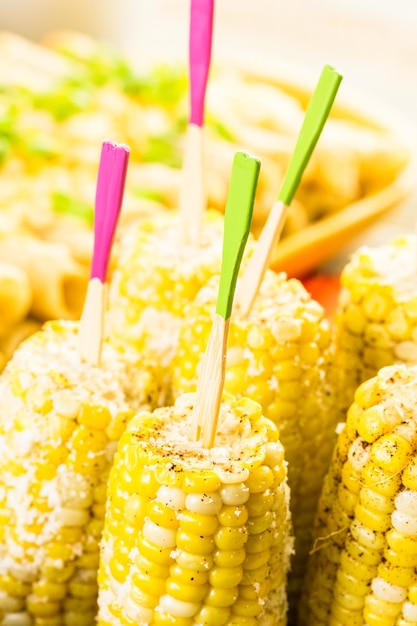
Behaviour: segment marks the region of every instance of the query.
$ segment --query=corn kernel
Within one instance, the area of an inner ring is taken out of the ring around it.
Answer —
[[[209,555],[213,552],[214,546],[214,540],[212,536],[203,536],[201,537],[197,535],[188,533],[184,531],[180,528],[177,532],[176,537],[176,546],[181,550],[192,553],[205,555]],[[219,533],[219,529],[215,534]]]
[[[180,515],[180,527],[182,531],[191,535],[193,534],[201,536],[208,536],[213,534],[218,529],[218,521],[216,516],[212,515],[205,515],[184,511]]]
[[[228,607],[233,605],[237,598],[239,594],[239,587],[230,587],[226,588],[222,587],[211,587],[205,599],[205,604],[209,606],[218,607]]]
[[[378,466],[382,469],[395,473],[402,471],[411,457],[413,451],[409,442],[399,435],[391,434],[380,437],[372,446],[371,453],[371,457],[376,464]]]
[[[399,567],[387,562],[385,563],[380,563],[378,567],[378,574],[382,579],[395,586],[403,587],[407,587],[415,582],[415,573],[413,567]]]
[[[155,500],[149,505],[148,512],[149,519],[154,522],[154,523],[167,528],[174,529],[178,528],[179,522],[175,513],[173,509],[166,506],[157,500]],[[140,496],[136,496],[136,498],[140,498]]]
[[[200,586],[205,584],[208,580],[209,575],[207,571],[203,570],[198,571],[185,569],[177,564],[173,564],[170,569],[170,575],[172,579],[180,584],[183,584],[193,586]]]
[[[142,571],[138,571],[133,573],[131,580],[132,580],[132,585],[138,588],[145,593],[149,592],[151,590],[153,595],[159,596],[165,593],[166,585],[166,578],[161,578],[153,576],[147,574]]]
[[[243,570],[241,566],[230,567],[222,568],[224,567],[215,566],[210,570],[209,575],[209,582],[213,587],[228,588],[234,587],[240,584],[243,576]]]
[[[208,606],[203,606],[200,610],[195,616],[195,623],[198,624],[214,626],[222,626],[227,623],[230,613],[229,608]]]
[[[36,595],[32,594],[28,594],[26,602],[27,610],[31,615],[38,617],[49,617],[57,615],[60,611],[60,603],[58,602],[44,601],[43,599],[39,599]]]
[[[166,565],[170,565],[172,561],[171,552],[171,548],[163,548],[159,546],[154,544],[148,540],[141,534],[138,538],[138,547],[141,554],[145,556],[148,560],[153,561],[159,564]]]
[[[48,580],[45,580],[34,583],[32,589],[32,593],[36,596],[43,597],[47,598],[51,600],[61,600],[65,598],[67,591],[67,585],[64,583],[54,583]]]
[[[209,585],[201,585],[197,586],[193,585],[187,585],[181,582],[180,583],[173,579],[168,579],[166,586],[166,592],[171,596],[176,599],[186,602],[190,602],[197,603],[202,601],[206,595],[209,588]]]
[[[258,516],[262,515],[271,510],[273,503],[274,498],[273,497],[272,491],[268,489],[266,491],[258,493],[251,493],[250,497],[246,504],[246,507],[250,516]]]
[[[196,473],[198,472],[186,472],[183,481],[183,489],[185,493],[189,493],[202,494],[215,492],[221,487],[221,482],[218,476],[215,472],[207,472]]]

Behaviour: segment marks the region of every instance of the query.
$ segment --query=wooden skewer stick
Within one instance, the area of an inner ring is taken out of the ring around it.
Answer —
[[[259,160],[242,152],[237,152],[234,158],[225,213],[222,260],[218,296],[212,329],[202,361],[201,370],[198,381],[190,436],[193,441],[201,440],[204,447],[208,448],[213,447],[224,384],[228,330],[238,272],[250,229],[255,195],[260,166]]]
[[[254,251],[243,276],[238,285],[235,302],[241,316],[245,316],[249,314],[274,250],[282,231],[288,209],[299,185],[301,178],[319,138],[332,106],[341,81],[343,76],[330,66],[326,65],[323,70],[311,99],[287,170],[278,197],[269,214]]]
[[[203,214],[206,208],[206,196],[204,158],[204,134],[203,129],[205,96],[209,71],[211,55],[214,0],[191,0],[189,43],[190,108],[190,113],[186,136],[179,204],[183,244],[199,247],[200,246]]]
[[[94,247],[90,279],[80,321],[79,334],[79,350],[83,359],[96,366],[100,364],[101,349],[104,331],[104,315],[107,290],[106,278],[113,240],[122,204],[128,161],[130,152],[127,146],[105,141],[102,146],[98,175],[96,191],[94,225]]]

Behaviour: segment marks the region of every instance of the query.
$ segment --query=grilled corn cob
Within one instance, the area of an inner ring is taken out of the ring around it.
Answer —
[[[263,417],[259,403],[246,399],[238,399],[224,394],[215,444],[210,450],[188,440],[188,430],[191,426],[193,394],[185,394],[171,407],[141,413],[134,417],[120,441],[111,472],[99,575],[99,626],[144,625],[269,626],[286,625],[286,577],[292,545],[286,477],[286,465],[275,425]]]
[[[417,436],[417,367],[398,364],[380,369],[379,374],[361,385],[356,392],[354,402],[349,409],[346,423],[340,432],[331,467],[326,477],[319,504],[315,530],[315,542],[307,572],[304,595],[300,611],[300,624],[308,626],[414,626],[417,622],[417,457],[416,452]]]
[[[20,345],[0,378],[0,621],[3,626],[88,626],[94,624],[97,596],[96,578],[99,556],[99,542],[103,523],[108,472],[117,442],[130,416],[140,407],[154,407],[159,401],[159,391],[152,369],[136,368],[137,355],[120,354],[106,341],[103,347],[103,367],[96,368],[80,360],[77,341],[78,325],[74,322],[51,322]]]
[[[223,216],[215,210],[205,212],[202,244],[201,248],[185,247],[182,243],[178,215],[173,213],[140,222],[129,230],[121,241],[110,283],[109,306],[109,319],[112,335],[122,344],[127,342],[143,352],[156,355],[161,363],[168,364],[176,347],[178,329],[185,305],[194,298],[196,294],[212,275],[220,272],[223,230]]]
[[[264,415],[278,425],[288,464],[291,505],[295,537],[295,553],[289,580],[290,599],[292,604],[303,574],[306,556],[310,547],[311,529],[322,479],[327,469],[335,439],[334,413],[328,409],[329,395],[326,379],[330,338],[329,324],[324,317],[322,308],[311,298],[299,281],[268,271],[261,286],[259,293],[249,316],[243,319],[236,310],[230,321],[225,389],[238,396],[248,395],[261,404]],[[211,326],[211,314],[216,293],[215,278],[200,291],[193,303],[185,310],[180,334],[178,351],[173,361],[173,395],[193,390],[196,386],[199,365]]]
[[[336,319],[335,356],[336,370],[338,374],[338,396],[343,418],[351,403],[358,385],[376,374],[380,368],[397,362],[417,363],[417,282],[416,278],[417,256],[417,244],[415,236],[411,235],[397,238],[385,245],[377,247],[362,247],[353,256],[343,271],[341,278],[342,287]]]

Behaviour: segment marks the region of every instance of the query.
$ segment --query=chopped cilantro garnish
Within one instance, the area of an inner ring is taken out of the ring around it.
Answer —
[[[94,210],[91,205],[74,197],[69,195],[65,192],[61,191],[55,191],[52,195],[52,209],[57,213],[78,217],[88,222],[92,226],[94,222]]]

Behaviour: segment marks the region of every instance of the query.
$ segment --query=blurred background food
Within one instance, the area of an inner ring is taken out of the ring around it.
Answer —
[[[92,241],[91,232],[95,180],[101,141],[107,137],[130,144],[132,151],[121,229],[142,215],[176,205],[187,109],[188,0],[69,1],[57,3],[50,0],[17,0],[0,5],[0,258],[3,292],[1,310],[10,311],[9,300],[14,297],[13,316],[6,312],[0,321],[0,349],[3,363],[16,343],[48,317],[78,318],[88,277]],[[325,62],[338,66],[345,77],[330,118],[291,209],[273,266],[301,276],[314,271],[337,274],[352,250],[364,241],[376,243],[393,234],[414,228],[417,179],[414,169],[417,86],[414,80],[417,55],[417,5],[411,0],[387,1],[309,0],[230,0],[216,3],[212,68],[207,97],[207,156],[210,205],[222,209],[232,157],[237,147],[257,153],[263,161],[253,231],[258,232],[278,191],[311,91]]]

